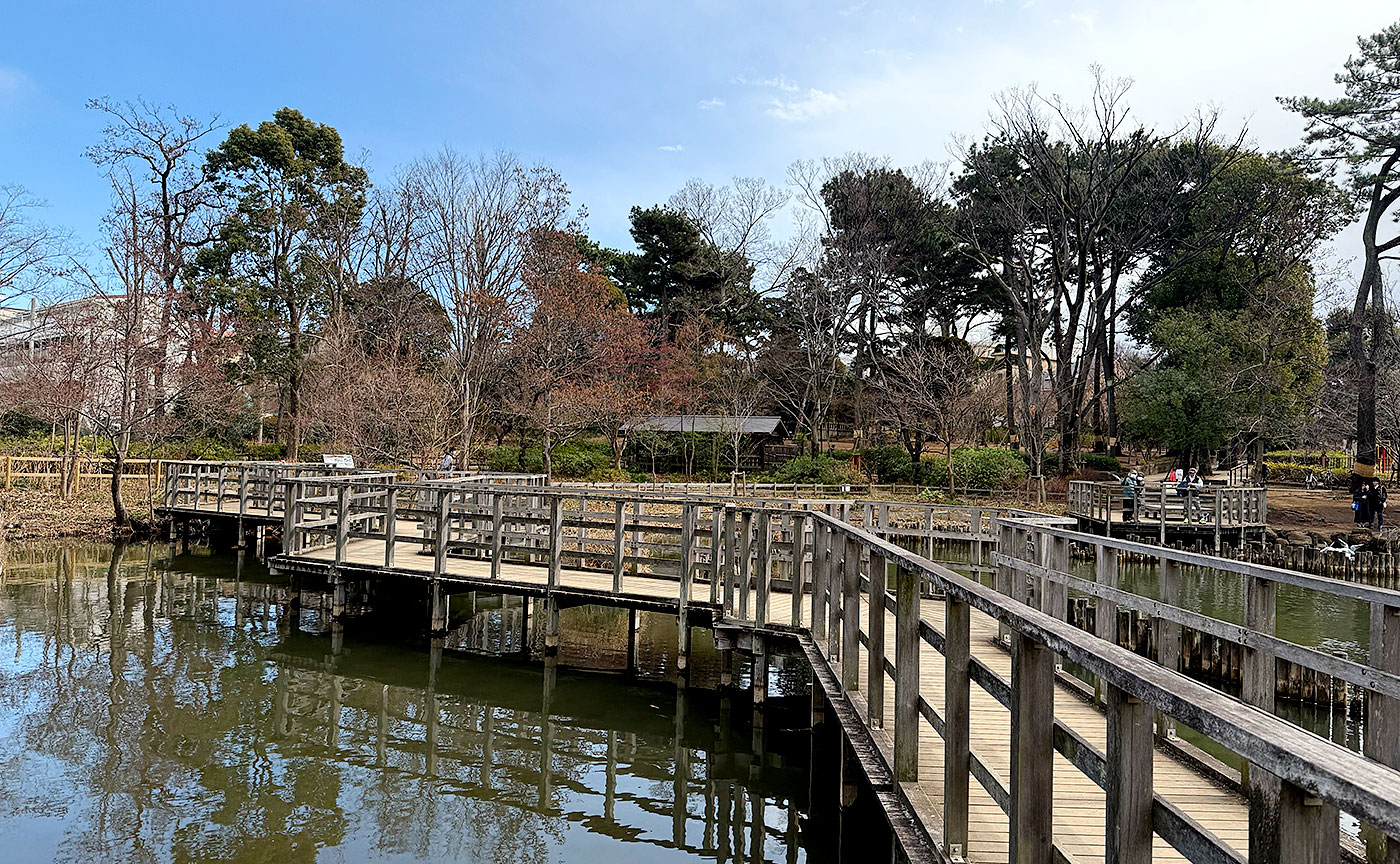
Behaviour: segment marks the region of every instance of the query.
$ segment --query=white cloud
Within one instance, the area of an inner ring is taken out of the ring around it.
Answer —
[[[742,74],[733,77],[732,82],[741,85],[772,88],[788,92],[796,92],[801,89],[796,83],[781,75],[762,79]]]
[[[811,88],[804,99],[791,101],[772,100],[765,114],[785,121],[802,122],[822,117],[845,109],[846,103],[843,99],[835,94]]]
[[[726,101],[722,98],[717,98],[703,99],[697,103],[697,107],[701,110],[715,110],[725,107]]]
[[[1069,15],[1071,21],[1079,24],[1087,31],[1093,31],[1095,24],[1095,17],[1092,13],[1080,12],[1074,12]]]
[[[684,149],[682,144],[674,144],[670,145],[663,145],[656,148],[661,151],[676,152],[680,152]]]

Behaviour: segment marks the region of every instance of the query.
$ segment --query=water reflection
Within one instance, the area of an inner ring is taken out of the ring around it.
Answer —
[[[314,861],[318,860],[635,861],[704,859],[786,862],[836,860],[829,821],[809,817],[811,740],[805,726],[806,697],[772,701],[760,714],[745,702],[639,675],[604,674],[535,661],[517,651],[486,658],[452,650],[482,638],[513,648],[500,624],[512,601],[481,597],[455,611],[460,626],[448,640],[417,650],[377,641],[374,621],[331,640],[317,604],[310,599],[293,627],[287,592],[251,560],[171,555],[164,547],[139,547],[114,557],[110,547],[72,545],[9,550],[0,579],[0,845],[16,861]],[[675,639],[649,639],[644,622],[635,665],[645,667]],[[560,660],[586,655],[587,646],[565,642]]]

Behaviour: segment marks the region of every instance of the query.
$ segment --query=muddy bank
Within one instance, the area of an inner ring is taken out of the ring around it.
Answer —
[[[114,537],[113,510],[110,497],[105,491],[85,491],[66,500],[51,490],[35,489],[0,490],[0,525],[6,540],[42,540],[62,538],[76,538],[104,541]],[[153,533],[151,504],[143,494],[125,496],[127,509],[133,525],[123,536],[142,538]]]

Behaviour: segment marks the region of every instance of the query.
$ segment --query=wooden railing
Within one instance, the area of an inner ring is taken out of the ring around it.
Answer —
[[[1127,508],[1122,483],[1112,482],[1070,481],[1067,493],[1068,514],[1108,526],[1114,519],[1136,525],[1140,529],[1156,527],[1163,541],[1169,528],[1190,526],[1213,531],[1218,539],[1224,532],[1265,526],[1267,517],[1266,490],[1260,487],[1205,487],[1188,495],[1179,491],[1177,484],[1168,482],[1149,484],[1137,490],[1135,508]]]
[[[16,486],[55,486],[70,475],[64,464],[77,465],[71,474],[80,489],[85,480],[110,480],[115,465],[112,459],[96,454],[85,453],[76,455],[30,456],[0,456],[0,475],[3,479],[3,489],[10,489]],[[162,475],[165,460],[147,459],[128,459],[123,462],[122,479],[132,481],[154,480]]]
[[[545,590],[628,596],[640,579],[674,584],[669,603],[686,623],[689,607],[706,603],[729,624],[794,633],[813,642],[889,763],[897,790],[920,779],[919,741],[932,730],[942,747],[942,813],[924,825],[949,861],[968,848],[970,782],[979,782],[1007,815],[1012,862],[1074,860],[1055,845],[1052,826],[1057,803],[1051,771],[1056,752],[1105,791],[1107,859],[1112,864],[1150,861],[1156,835],[1194,862],[1241,862],[1242,856],[1153,787],[1154,719],[1162,737],[1185,725],[1238,755],[1248,766],[1251,862],[1335,862],[1340,858],[1339,810],[1392,838],[1400,837],[1400,773],[1392,768],[1400,741],[1400,593],[1077,532],[1051,516],[887,502],[783,502],[778,506],[717,499],[600,495],[560,489],[393,483],[377,477],[285,479],[291,502],[286,528],[292,554],[329,549],[331,567],[395,567],[395,547],[410,543],[433,559],[423,576],[433,581],[456,578],[448,558],[477,558],[492,580],[510,581],[519,564],[545,569]],[[1344,680],[1368,693],[1367,756],[1330,742],[1272,714],[1274,657],[1281,657]],[[1357,663],[1280,639],[1274,632],[1276,586],[1289,585],[1372,604],[1372,663]],[[1183,625],[1236,640],[1248,654],[1243,699],[1178,673],[1173,663]],[[1107,717],[1107,749],[1101,752],[1055,714],[1057,665],[1070,662],[1096,680]],[[1241,575],[1245,600],[1243,627],[1175,605],[1185,565],[1214,567]],[[900,546],[910,537],[994,537],[997,587],[988,587]],[[1010,711],[1010,772],[1005,783],[971,747],[971,688],[975,684]],[[1157,659],[1140,656],[1113,641],[1118,605],[1144,611],[1160,626]],[[1163,597],[1147,599],[1117,586],[1118,554],[1125,551],[1159,556]],[[1012,659],[1010,680],[1002,678],[971,651],[972,612],[994,618]],[[1104,604],[1097,635],[1084,632],[1064,620],[1071,589]],[[1096,579],[1077,578],[1069,567],[1070,543],[1094,546]],[[928,648],[944,657],[941,686],[925,689],[919,655]],[[366,561],[357,551],[357,539],[380,540],[382,561]],[[928,596],[942,596],[942,621],[920,613]],[[681,626],[677,657],[683,667],[691,628]],[[434,594],[434,621],[445,625]]]

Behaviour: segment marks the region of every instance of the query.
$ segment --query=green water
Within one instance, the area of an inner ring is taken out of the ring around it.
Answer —
[[[314,599],[293,624],[286,590],[251,560],[202,555],[172,557],[169,547],[129,547],[114,559],[112,546],[62,545],[7,550],[0,574],[0,862],[242,862],[461,861],[506,862],[807,861],[880,860],[890,841],[852,815],[844,823],[832,801],[811,798],[813,745],[805,726],[808,696],[798,694],[805,676],[791,663],[773,673],[773,697],[755,726],[753,706],[704,687],[716,659],[698,647],[692,686],[678,688],[664,676],[675,640],[673,619],[642,614],[634,672],[617,672],[627,666],[625,613],[585,608],[565,612],[559,663],[540,662],[530,621],[515,599],[463,595],[453,598],[453,633],[438,644],[393,637],[414,629],[401,620],[367,617],[334,634]]]

